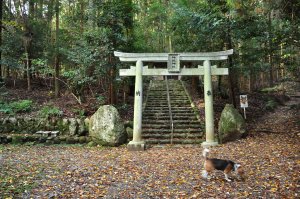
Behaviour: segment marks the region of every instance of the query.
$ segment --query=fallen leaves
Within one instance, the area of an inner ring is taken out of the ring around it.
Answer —
[[[295,198],[299,198],[300,149],[299,144],[300,138],[294,129],[299,129],[295,122],[291,122],[289,126],[285,126],[285,132],[282,126],[286,120],[290,120],[293,114],[286,113],[283,117],[276,115],[265,119],[252,130],[252,135],[244,139],[212,148],[210,156],[225,159],[229,159],[241,163],[245,168],[247,177],[245,181],[238,180],[234,174],[230,177],[234,180],[230,183],[224,180],[223,172],[214,172],[209,180],[201,179],[201,171],[203,166],[202,147],[171,147],[151,148],[143,152],[129,152],[126,147],[110,148],[93,148],[74,146],[26,146],[0,145],[1,152],[0,171],[0,198],[98,198],[102,197],[107,198]],[[259,133],[259,127],[268,125],[274,133]]]
[[[66,147],[52,146],[47,147],[39,146],[5,146],[4,151],[5,160],[1,168],[0,181],[1,197],[22,197],[25,192],[31,197],[95,198],[99,197],[118,198],[149,198],[153,197],[180,198],[204,198],[208,197],[225,198],[287,197],[292,198],[297,197],[297,188],[299,169],[297,165],[300,157],[294,152],[299,151],[298,140],[290,140],[284,135],[263,135],[259,137],[248,138],[239,142],[229,143],[212,149],[210,156],[229,159],[242,163],[246,168],[248,176],[245,182],[240,181],[233,175],[233,182],[229,183],[225,181],[222,172],[215,172],[210,180],[201,179],[201,171],[204,159],[200,156],[201,147],[152,148],[144,152],[132,153],[127,151],[126,147],[114,148],[105,148],[101,149],[70,146]]]

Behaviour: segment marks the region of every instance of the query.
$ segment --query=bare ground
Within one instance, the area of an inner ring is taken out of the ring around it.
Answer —
[[[288,106],[281,106],[274,112],[266,115],[251,125],[248,137],[239,141],[223,144],[211,150],[210,157],[229,159],[241,163],[245,168],[247,176],[246,181],[240,181],[233,173],[231,182],[225,181],[222,172],[215,172],[210,180],[202,179],[201,174],[203,160],[201,147],[174,147],[170,146],[151,148],[143,152],[129,152],[125,146],[114,148],[108,148],[73,146],[24,146],[0,145],[1,154],[0,159],[0,198],[143,198],[299,198],[300,190],[300,142],[299,113]]]

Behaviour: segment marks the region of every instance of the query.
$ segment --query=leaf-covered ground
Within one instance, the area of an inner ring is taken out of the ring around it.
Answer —
[[[247,175],[246,181],[242,181],[232,175],[233,182],[225,181],[222,172],[215,172],[210,180],[202,179],[201,172],[203,166],[202,147],[154,147],[142,152],[129,152],[125,146],[116,148],[108,148],[73,146],[26,146],[0,145],[0,198],[130,198],[300,198],[300,142],[299,113],[288,106],[281,106],[277,111],[262,118],[252,125],[247,138],[235,142],[227,143],[211,149],[210,157],[230,159],[244,165]]]

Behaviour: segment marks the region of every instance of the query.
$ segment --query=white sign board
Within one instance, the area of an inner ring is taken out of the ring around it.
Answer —
[[[240,104],[241,108],[247,108],[248,106],[248,104],[247,95],[240,95]]]

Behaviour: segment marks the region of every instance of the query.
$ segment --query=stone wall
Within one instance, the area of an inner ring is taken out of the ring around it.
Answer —
[[[67,143],[71,144],[76,143],[83,143],[91,141],[88,136],[88,125],[86,125],[84,119],[68,118],[53,118],[47,119],[43,118],[21,117],[14,117],[10,116],[5,118],[0,118],[0,143],[8,143],[39,142],[47,142],[51,144],[56,143]],[[44,136],[40,134],[35,133],[39,131],[59,131],[58,136]]]

